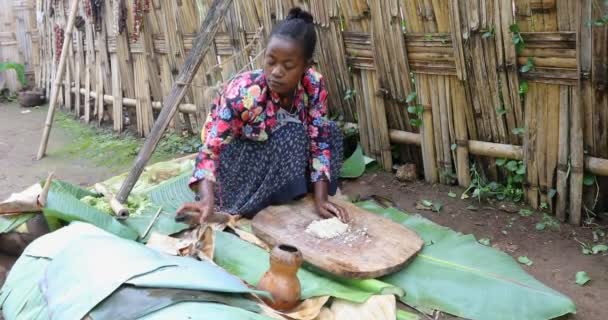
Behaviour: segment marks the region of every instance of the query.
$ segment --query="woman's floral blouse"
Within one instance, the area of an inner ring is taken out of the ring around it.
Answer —
[[[243,138],[261,142],[266,141],[273,128],[277,123],[276,114],[280,107],[279,96],[271,91],[267,84],[262,69],[240,74],[228,83],[222,94],[215,99],[202,134],[204,142],[196,160],[196,167],[189,183],[190,187],[202,179],[208,179],[215,182],[217,173],[219,157],[222,147],[236,138]],[[295,93],[294,103],[300,120],[307,127],[310,139],[310,163],[311,181],[330,180],[330,149],[328,143],[329,129],[327,115],[327,93],[322,75],[311,68],[306,72]]]

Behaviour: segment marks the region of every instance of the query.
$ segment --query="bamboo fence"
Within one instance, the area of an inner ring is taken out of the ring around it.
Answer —
[[[417,163],[427,182],[456,183],[466,187],[471,183],[470,160],[490,179],[504,179],[504,171],[496,166],[496,159],[522,160],[526,168],[524,187],[527,201],[536,208],[546,203],[560,219],[580,224],[585,203],[583,177],[586,171],[601,177],[608,174],[608,27],[595,25],[594,21],[608,14],[603,0],[373,0],[305,0],[235,0],[205,61],[171,126],[173,130],[198,131],[216,87],[243,70],[260,67],[263,46],[274,23],[283,18],[292,6],[299,5],[313,13],[319,37],[315,65],[326,75],[331,113],[358,124],[361,145],[367,154],[377,159],[385,169],[392,169],[394,158]],[[162,1],[158,0],[112,0],[88,14],[84,4],[79,12],[83,22],[74,33],[61,104],[86,121],[106,122],[119,132],[129,123],[143,136],[149,133],[163,97],[167,95],[211,0]],[[40,14],[39,86],[49,88],[56,63],[55,26],[65,26],[67,5],[61,0],[39,0],[37,8]],[[408,107],[420,105],[419,112],[408,114]],[[418,97],[408,103],[408,96],[415,91]],[[525,45],[517,50],[516,40]]]
[[[12,62],[24,64],[26,77],[31,80],[39,79],[38,68],[37,62],[41,60],[38,56],[39,51],[38,46],[38,42],[39,34],[37,28],[35,9],[35,3],[31,0],[0,0],[0,6],[5,9],[0,11],[0,62]],[[0,82],[4,80],[4,84],[0,84],[0,90],[4,87],[12,91],[18,91],[22,86],[14,71],[0,73]]]

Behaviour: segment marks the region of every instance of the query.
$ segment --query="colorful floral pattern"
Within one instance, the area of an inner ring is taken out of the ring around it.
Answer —
[[[196,166],[190,182],[191,187],[202,179],[208,179],[215,182],[222,148],[234,139],[242,138],[260,142],[267,141],[270,133],[277,122],[276,113],[280,107],[278,95],[270,91],[262,70],[256,70],[238,75],[224,87],[223,94],[216,98],[210,112],[203,132],[204,142],[196,161]],[[327,117],[327,92],[322,75],[311,68],[306,73],[297,88],[294,101],[300,121],[306,126],[310,140],[310,155],[311,181],[330,180],[330,163],[331,155],[329,145],[329,121]]]

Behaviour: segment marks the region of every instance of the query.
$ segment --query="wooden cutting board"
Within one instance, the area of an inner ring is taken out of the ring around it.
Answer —
[[[351,215],[350,229],[347,233],[331,239],[322,239],[305,231],[311,222],[322,219],[316,213],[314,201],[310,196],[292,204],[268,207],[256,215],[252,222],[252,227],[254,234],[272,246],[279,244],[288,244],[296,247],[301,251],[306,262],[322,270],[338,276],[350,278],[376,278],[399,270],[422,249],[423,241],[416,233],[403,226],[385,218],[366,211],[348,202],[332,199],[336,203],[344,207]]]

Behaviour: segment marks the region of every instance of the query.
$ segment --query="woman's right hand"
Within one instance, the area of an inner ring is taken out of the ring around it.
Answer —
[[[202,201],[191,202],[183,204],[176,212],[176,219],[184,221],[190,224],[205,224],[208,218],[212,216],[214,212],[214,203],[209,201],[201,200]]]
[[[176,213],[176,220],[186,220],[190,224],[204,224],[214,213],[215,200],[214,195],[213,182],[204,179],[199,182],[197,187],[199,196],[201,200],[194,202],[186,203],[179,208]]]

